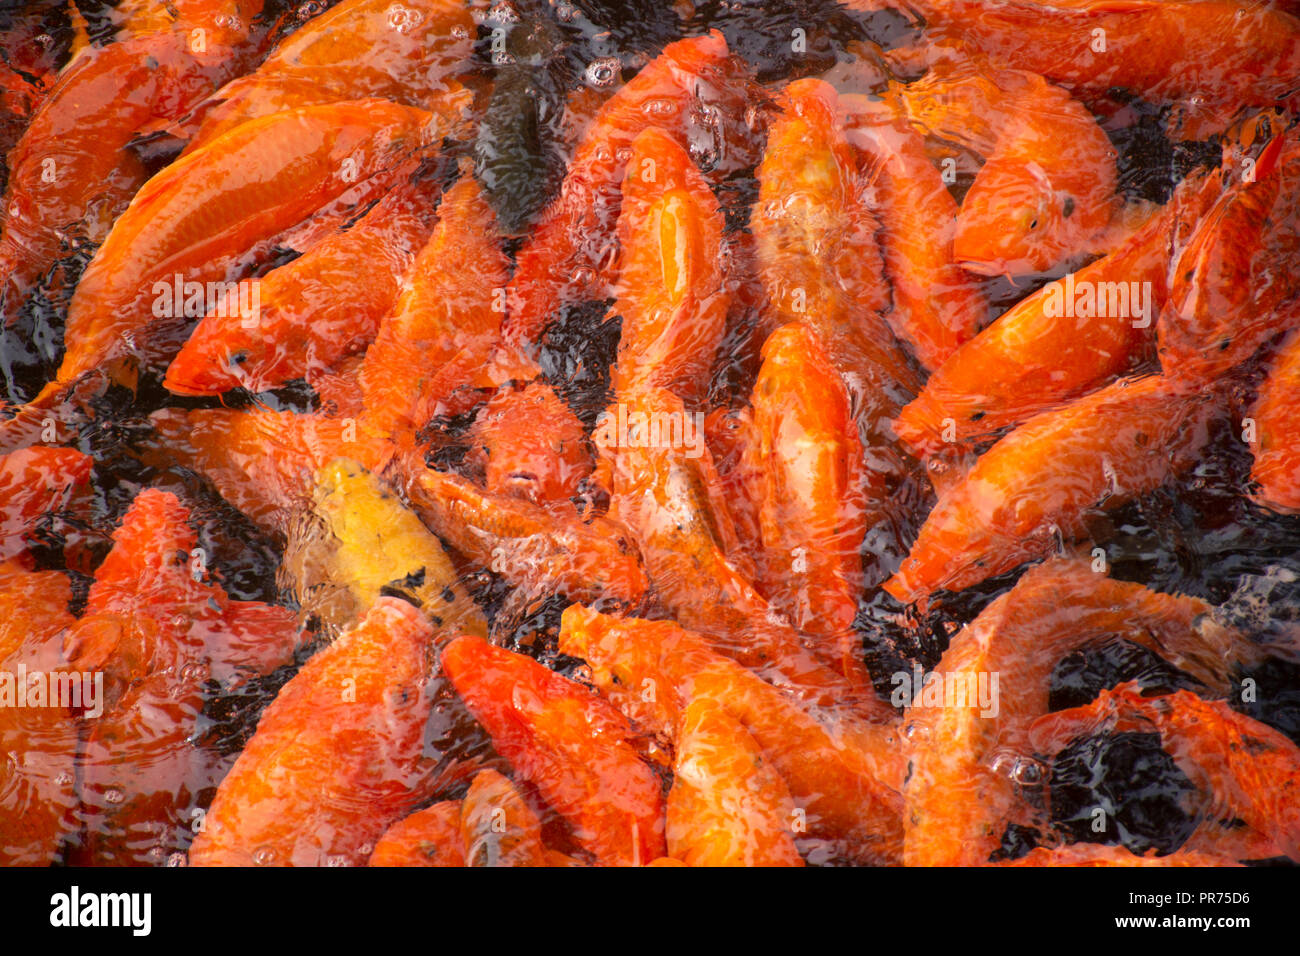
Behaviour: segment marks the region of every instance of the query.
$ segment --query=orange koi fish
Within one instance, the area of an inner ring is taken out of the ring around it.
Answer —
[[[85,612],[66,642],[70,660],[91,656],[111,665],[117,661],[113,645],[121,643],[126,654],[130,643],[143,641],[147,655],[163,669],[182,666],[188,661],[206,662],[212,678],[230,685],[241,673],[267,674],[290,661],[300,641],[295,617],[288,609],[256,602],[230,599],[218,583],[205,581],[210,574],[187,510],[172,493],[147,488],[139,493],[112,537],[113,548],[96,571]]]
[[[1176,216],[1197,216],[1212,200],[1210,179],[1185,179],[1168,205],[1108,255],[1021,300],[960,349],[928,379],[920,395],[894,421],[894,431],[919,458],[986,439],[1041,412],[1093,390],[1147,356],[1166,297],[1171,238]]]
[[[0,243],[0,294],[4,324],[12,324],[22,305],[65,248],[103,243],[115,219],[148,176],[128,144],[146,122],[162,117],[176,117],[255,61],[262,32],[250,23],[262,10],[263,0],[201,0],[183,5],[180,19],[160,30],[128,37],[100,48],[88,48],[61,73],[10,155],[8,184],[0,210],[3,233]]]
[[[577,841],[603,865],[639,865],[665,855],[663,801],[659,781],[630,743],[634,730],[623,715],[588,689],[524,657],[467,636],[456,639],[442,652],[442,668],[468,707],[492,737],[495,748],[572,827]]]
[[[1300,292],[1300,281],[1292,266],[1300,252],[1300,220],[1295,207],[1300,195],[1300,135],[1294,130],[1271,140],[1251,166],[1243,156],[1237,175],[1202,219],[1170,265],[1169,303],[1160,315],[1157,331],[1161,365],[1168,377],[1207,384],[1247,360],[1277,332],[1300,326],[1300,307],[1283,305]]]
[[[627,435],[618,435],[616,412],[610,411],[595,440],[612,457],[611,515],[629,528],[644,559],[655,603],[684,626],[707,635],[716,650],[799,694],[806,694],[819,703],[835,702],[880,713],[885,709],[872,690],[861,662],[844,663],[839,645],[825,652],[827,663],[807,648],[805,639],[759,594],[734,557],[739,544],[720,499],[721,490],[705,452],[702,426],[694,425],[694,444],[681,440],[690,421],[679,399],[666,389],[649,389],[621,395]],[[836,671],[847,666],[855,678],[848,682]],[[672,422],[678,423],[678,438],[673,437]]]
[[[563,612],[560,639],[561,652],[587,661],[595,684],[608,699],[640,726],[671,740],[689,703],[702,697],[714,701],[741,724],[784,780],[803,818],[804,840],[818,841],[831,852],[869,863],[898,863],[902,852],[902,786],[905,768],[900,738],[891,726],[868,724],[855,718],[800,704],[755,674],[711,650],[706,640],[671,622],[607,616],[573,604]]]
[[[579,486],[593,472],[591,445],[581,422],[550,386],[538,381],[518,390],[506,388],[496,393],[480,410],[467,436],[472,446],[467,462],[484,469],[487,492],[520,498],[542,506],[555,503],[563,510],[571,510],[570,500],[579,493]]]
[[[467,108],[472,97],[450,76],[463,67],[472,50],[475,27],[469,8],[459,0],[405,0],[400,5],[387,0],[345,0],[293,33],[271,53],[256,71],[232,80],[215,93],[179,125],[178,134],[190,139],[185,152],[193,152],[246,121],[291,109],[353,99],[379,98],[438,113],[451,107],[445,119]]]
[[[1204,793],[1212,797],[1214,810],[1237,817],[1268,838],[1289,858],[1300,861],[1300,748],[1281,732],[1231,709],[1225,701],[1207,701],[1185,690],[1158,697],[1144,697],[1137,684],[1128,684],[1103,692],[1098,699],[1085,706],[1048,715],[1034,723],[1032,737],[1036,749],[1043,753],[1060,749],[1073,738],[1099,732],[1158,731],[1164,748]]]
[[[249,256],[360,183],[396,165],[428,141],[429,114],[380,101],[357,101],[286,112],[255,120],[163,170],[139,190],[84,273],[70,305],[65,330],[67,350],[55,380],[0,430],[0,448],[31,443],[34,418],[58,402],[82,377],[102,367],[112,379],[123,379],[131,358],[150,364],[168,361],[177,350],[194,314],[201,316],[207,307],[190,308],[191,299],[231,301],[232,281],[246,269]],[[193,287],[178,304],[172,288],[183,282]]]
[[[929,74],[912,84],[892,86],[889,95],[897,110],[930,133],[950,139],[980,155],[985,160],[963,200],[953,236],[953,256],[966,270],[980,274],[1015,276],[1044,272],[1084,251],[1086,243],[1105,228],[1114,213],[1117,183],[1116,151],[1090,113],[1067,93],[1035,74],[1019,70],[982,71],[966,66]]]
[[[816,639],[818,656],[853,683],[869,687],[871,679],[862,662],[861,638],[852,627],[864,581],[859,551],[867,530],[869,516],[885,498],[883,477],[864,467],[863,451],[852,416],[849,396],[815,333],[806,326],[791,324],[776,330],[762,348],[763,363],[752,397],[762,483],[759,513],[763,544],[763,593],[800,631]]]
[[[1181,389],[1155,375],[1138,379],[1120,381],[1061,408],[1035,416],[995,444],[953,488],[947,490],[926,520],[900,570],[882,586],[901,602],[921,601],[939,589],[961,590],[1043,554],[1052,547],[1054,528],[1068,536],[1080,534],[1083,515],[1093,507],[1112,507],[1151,490],[1192,464],[1209,439],[1209,423],[1219,413],[1213,393]]]
[[[710,171],[722,175],[751,164],[753,148],[747,133],[734,128],[746,109],[745,81],[738,66],[728,59],[727,44],[716,29],[707,35],[675,41],[600,107],[573,155],[559,196],[543,213],[519,253],[508,293],[509,319],[505,328],[507,351],[526,367],[535,343],[558,308],[585,300],[604,297],[612,280],[618,247],[610,235],[620,211],[622,181],[636,136],[653,126],[672,136],[682,148],[710,141]]]
[[[388,827],[407,816],[426,796],[430,764],[423,755],[425,727],[433,704],[425,693],[430,677],[432,629],[412,605],[395,598],[380,597],[359,624],[312,657],[284,687],[263,714],[254,735],[218,789],[202,830],[190,847],[189,862],[197,866],[266,865],[285,866],[364,865]]]
[[[616,391],[642,383],[667,387],[692,405],[703,397],[715,352],[724,332],[728,301],[719,260],[723,223],[718,204],[687,152],[668,134],[653,126],[635,137],[622,186],[622,203],[617,225],[620,253],[614,310],[623,320],[617,363],[611,373]]]
[[[238,386],[256,392],[273,389],[315,370],[329,369],[348,354],[364,349],[375,336],[381,319],[394,305],[402,279],[432,230],[432,209],[440,186],[414,171],[350,227],[327,237],[300,257],[257,280],[259,302],[253,316],[227,308],[207,313],[169,366],[164,385],[174,393],[184,395],[216,395]]]
[[[768,299],[767,318],[770,328],[797,321],[812,327],[853,394],[864,444],[890,438],[884,423],[921,388],[919,381],[880,315],[889,305],[889,289],[875,235],[879,225],[861,193],[854,153],[845,140],[833,88],[818,79],[792,82],[777,99],[783,111],[769,128],[766,151],[756,173],[761,188],[751,225],[757,249],[759,272]]]
[[[446,404],[461,386],[493,384],[482,373],[499,338],[505,311],[505,293],[510,264],[500,247],[496,218],[469,166],[464,164],[457,182],[446,191],[438,209],[439,220],[428,242],[418,254],[393,310],[382,319],[374,342],[367,351],[360,375],[366,414],[376,429],[402,443],[436,416],[450,411]],[[477,401],[476,393],[462,410],[466,410]],[[455,270],[445,268],[448,261],[458,262]]]
[[[292,660],[299,638],[295,615],[288,609],[229,599],[219,585],[203,581],[208,571],[187,511],[173,494],[148,488],[137,496],[113,537],[114,547],[98,570],[89,594],[86,613],[69,632],[63,648],[74,670],[104,673],[110,686],[108,704],[102,715],[87,714],[89,730],[83,749],[79,793],[88,838],[78,859],[100,863],[161,865],[186,848],[208,799],[230,762],[193,742],[209,678],[228,686],[245,673],[267,674]]]
[[[461,816],[461,800],[441,802],[415,813],[392,825],[376,843],[368,865],[390,867],[462,867],[466,865],[465,854],[460,830]]]
[[[1115,88],[1126,89],[1154,103],[1179,105],[1171,132],[1185,140],[1204,140],[1226,128],[1240,109],[1270,105],[1295,93],[1295,78],[1300,75],[1300,20],[1272,4],[1253,5],[1231,0],[907,0],[927,21],[929,35],[988,58],[995,67],[1033,71],[1080,94],[1103,96]],[[849,0],[849,6],[869,10],[880,5],[874,0]]]
[[[0,862],[7,866],[48,866],[58,859],[61,842],[75,831],[77,728],[72,711],[51,697],[65,676],[77,690],[77,706],[90,706],[82,692],[94,692],[93,676],[72,675],[62,652],[62,634],[75,622],[67,608],[72,596],[68,576],[56,571],[27,571],[12,561],[0,562],[0,748],[6,756],[0,763]]]
[[[1277,355],[1250,414],[1257,430],[1251,478],[1260,486],[1254,498],[1267,507],[1286,512],[1300,511],[1300,445],[1295,432],[1295,423],[1300,420],[1300,331],[1290,337]]]
[[[640,556],[631,535],[619,522],[599,516],[585,523],[575,515],[546,509],[518,498],[484,493],[464,478],[421,468],[411,479],[408,490],[413,506],[433,531],[467,557],[501,575],[524,592],[533,594],[552,589],[577,600],[611,600],[622,606],[639,606],[648,587]]]
[[[798,817],[788,789],[775,768],[767,762],[750,733],[717,702],[700,696],[686,705],[676,737],[673,785],[667,801],[667,844],[670,855],[692,866],[803,866],[791,831]]]
[[[1112,580],[1081,561],[1051,560],[1028,571],[1010,591],[996,599],[954,638],[935,671],[924,678],[907,713],[911,773],[906,786],[907,812],[906,861],[908,865],[983,865],[998,848],[1007,823],[1026,820],[1032,811],[1016,792],[1035,770],[1031,753],[1054,753],[1029,746],[1029,723],[1048,711],[1051,673],[1062,658],[1079,649],[1117,636],[1148,648],[1213,688],[1228,690],[1227,673],[1233,666],[1258,660],[1258,651],[1243,637],[1212,622],[1208,605],[1197,599],[1154,592],[1136,584]],[[979,680],[988,684],[981,699]]]
[[[984,325],[988,307],[977,284],[954,260],[953,237],[959,210],[938,170],[929,159],[921,137],[886,105],[857,96],[841,96],[838,101],[844,114],[845,135],[876,184],[881,243],[886,273],[892,289],[893,303],[885,317],[896,335],[910,347],[914,356],[929,372],[937,369]]]

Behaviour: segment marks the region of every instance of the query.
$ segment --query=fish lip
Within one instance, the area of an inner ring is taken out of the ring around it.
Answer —
[[[1008,274],[1005,263],[999,260],[993,261],[965,259],[956,259],[955,264],[966,271],[978,275],[989,277],[994,277]]]
[[[170,392],[177,395],[187,397],[206,397],[222,393],[189,385],[176,380],[170,374],[164,377],[163,386]]]

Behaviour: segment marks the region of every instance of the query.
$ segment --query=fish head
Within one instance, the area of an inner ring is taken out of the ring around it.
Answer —
[[[1037,164],[1018,162],[990,162],[983,166],[963,201],[957,220],[952,256],[966,270],[980,275],[1013,277],[1047,271],[1059,262],[1068,251],[1062,243],[1062,233],[1075,209],[1075,198],[1053,188],[1052,182]]]
[[[693,161],[707,174],[725,175],[757,163],[761,153],[761,138],[757,133],[758,117],[751,105],[753,96],[758,90],[748,65],[739,57],[729,55],[727,44],[721,32],[715,29],[706,35],[679,40],[665,47],[662,56],[672,80],[664,86],[665,97],[647,101],[648,112],[655,109],[665,111],[670,103],[674,115],[651,113],[657,124],[666,129],[679,129]]]
[[[245,328],[237,317],[216,319],[210,315],[202,321],[167,369],[164,386],[176,394],[190,396],[215,396],[238,387],[257,392],[276,387],[296,375],[289,369],[291,352],[270,327]]]
[[[578,494],[580,484],[592,473],[591,447],[581,422],[548,384],[535,382],[521,389],[502,389],[480,410],[470,431],[472,461],[484,469],[487,488],[492,492],[525,499],[539,505],[548,502],[566,502]]]
[[[562,613],[559,639],[565,654],[579,657],[587,664],[587,679],[611,700],[618,700],[638,724],[652,731],[671,732],[678,720],[676,693],[644,695],[644,688],[648,686],[671,688],[675,685],[661,665],[660,656],[663,649],[656,638],[674,626],[666,622],[645,622],[645,626],[625,626],[620,618],[574,603]]]

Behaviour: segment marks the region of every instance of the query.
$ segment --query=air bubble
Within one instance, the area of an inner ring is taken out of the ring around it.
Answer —
[[[520,714],[533,714],[538,713],[543,709],[541,701],[532,690],[521,685],[513,687],[511,698],[512,705]]]
[[[495,22],[503,24],[514,24],[520,21],[519,15],[513,4],[507,2],[493,5],[488,14],[488,19]]]
[[[672,100],[665,98],[653,98],[645,102],[642,107],[643,112],[648,116],[656,118],[666,118],[672,116],[675,112],[675,106]]]
[[[585,73],[585,79],[588,84],[597,88],[607,87],[613,85],[619,77],[620,63],[616,57],[604,57],[592,61],[587,67]]]
[[[205,667],[200,663],[192,662],[186,664],[181,668],[180,677],[186,681],[200,681],[204,679],[205,675]]]
[[[423,15],[418,11],[399,4],[394,4],[387,9],[388,23],[393,30],[404,35],[408,34],[414,31],[424,19]]]
[[[1028,757],[1017,757],[1012,765],[1010,775],[1013,781],[1023,787],[1037,787],[1042,783],[1046,775],[1044,767],[1038,760]]]

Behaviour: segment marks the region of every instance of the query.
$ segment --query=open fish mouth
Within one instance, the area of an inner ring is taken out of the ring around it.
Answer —
[[[169,376],[164,379],[163,383],[164,387],[174,394],[187,397],[205,397],[212,394],[211,390],[195,386],[188,385],[177,379]]]
[[[966,271],[980,276],[991,277],[1007,274],[1011,266],[1003,260],[985,260],[959,259],[956,264]]]

